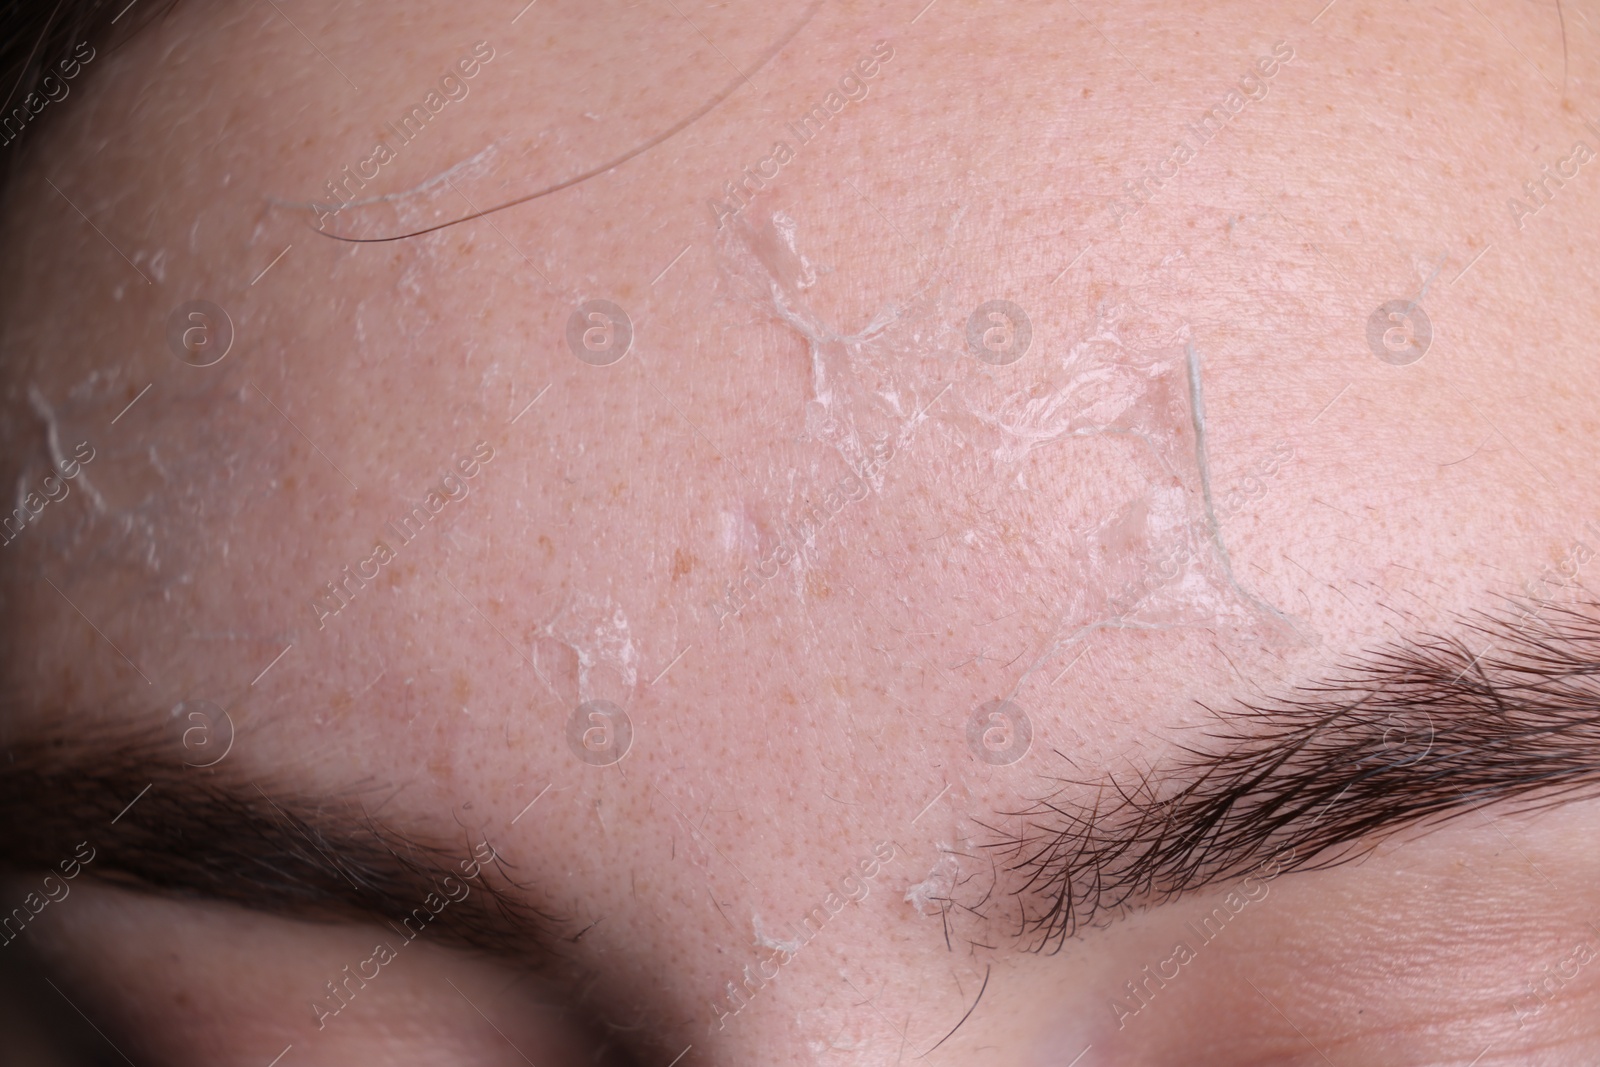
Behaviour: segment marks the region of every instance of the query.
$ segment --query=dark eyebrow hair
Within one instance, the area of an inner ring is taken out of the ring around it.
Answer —
[[[1411,827],[1429,827],[1495,803],[1500,811],[1531,811],[1600,794],[1600,602],[1528,602],[1506,599],[1507,608],[1458,616],[1449,631],[1383,643],[1336,668],[1326,680],[1295,686],[1284,697],[1245,701],[1213,715],[1198,744],[1180,744],[1177,758],[1126,780],[1055,778],[1061,788],[1022,811],[1002,813],[1022,820],[1021,830],[1001,831],[988,847],[1004,858],[1022,907],[1022,932],[1037,950],[1056,951],[1081,928],[1240,877],[1265,860],[1286,871],[1323,869],[1362,857],[1384,837]]]
[[[1038,951],[1057,951],[1080,930],[1240,877],[1265,859],[1284,871],[1323,869],[1364,856],[1383,836],[1440,822],[1491,804],[1521,812],[1600,795],[1600,665],[1600,601],[1526,606],[1517,617],[1484,613],[1462,617],[1449,632],[1384,643],[1280,698],[1244,701],[1213,714],[1198,743],[1179,745],[1177,758],[1129,778],[1055,779],[1057,790],[1022,810],[999,813],[1023,821],[1014,833],[989,826],[1022,905],[1020,934]],[[88,840],[98,853],[88,869],[100,878],[168,895],[196,895],[303,920],[376,923],[395,928],[473,854],[469,833],[454,844],[400,833],[365,812],[356,786],[341,795],[310,796],[243,777],[227,763],[204,771],[183,765],[170,738],[155,732],[93,726],[0,745],[0,862],[19,869],[51,869],[77,840]],[[560,971],[568,962],[561,948],[569,922],[541,909],[497,854],[462,903],[446,906],[428,936],[536,971]]]
[[[245,776],[227,763],[206,770],[184,765],[175,739],[160,731],[137,731],[100,725],[68,733],[60,731],[0,746],[0,862],[16,869],[53,869],[82,840],[96,851],[85,870],[103,881],[166,895],[195,895],[301,920],[374,923],[404,936],[426,921],[420,937],[499,958],[527,972],[562,970],[570,961],[560,948],[567,921],[541,909],[491,843],[463,830],[459,842],[423,839],[396,830],[366,812],[357,788],[340,795],[312,797]],[[416,915],[431,893],[452,902]]]

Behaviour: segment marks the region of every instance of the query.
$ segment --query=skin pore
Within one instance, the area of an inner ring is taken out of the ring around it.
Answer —
[[[1454,821],[1384,837],[1362,862],[1306,871],[1267,834],[1226,876],[1159,904],[1182,860],[1047,953],[1034,953],[1014,844],[1084,812],[1170,812],[1116,806],[1116,787],[1168,797],[1221,715],[1282,700],[1389,642],[1458,636],[1460,677],[1504,684],[1517,668],[1462,621],[1512,595],[1579,603],[1597,534],[1594,221],[1595,19],[1590,7],[1312,5],[533,4],[467,2],[386,7],[185,3],[94,63],[28,138],[3,206],[3,475],[28,516],[4,544],[6,764],[47,830],[9,830],[8,910],[87,841],[97,858],[9,944],[139,1064],[525,1063],[761,1064],[1578,1064],[1600,1050],[1598,804],[1520,813],[1466,787]],[[1454,690],[1420,719],[1388,707],[1357,758],[1432,769],[1465,706]],[[214,889],[237,869],[275,894],[269,908]],[[318,902],[348,889],[380,914]],[[143,862],[154,842],[189,853]]]

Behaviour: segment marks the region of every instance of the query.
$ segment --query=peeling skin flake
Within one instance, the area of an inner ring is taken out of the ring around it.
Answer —
[[[922,383],[915,389],[899,368],[913,352],[904,337],[908,323],[924,315],[926,299],[919,296],[908,306],[881,307],[856,333],[845,333],[827,323],[811,307],[804,294],[816,283],[817,270],[798,247],[798,222],[780,211],[758,221],[754,212],[726,230],[720,241],[725,267],[750,301],[794,331],[806,345],[810,366],[810,390],[804,402],[807,437],[830,445],[853,471],[861,472],[876,493],[882,489],[884,475],[872,458],[885,440],[896,450],[915,431],[920,413],[941,390],[941,383]]]
[[[1069,351],[1067,360],[1079,360],[1079,372],[1068,377],[1068,388],[1088,390],[1090,418],[1061,417],[1047,435],[1036,422],[1026,448],[1071,437],[1114,434],[1136,439],[1150,471],[1144,491],[1092,531],[1073,584],[1085,591],[1062,610],[1056,638],[1017,683],[1096,630],[1112,628],[1158,630],[1190,626],[1226,627],[1257,640],[1292,641],[1297,631],[1291,619],[1244,588],[1234,574],[1212,497],[1201,359],[1185,322],[1169,334],[1164,345],[1130,350],[1114,328],[1104,326]],[[1111,308],[1105,317],[1114,323],[1120,310]]]
[[[959,869],[957,857],[949,852],[944,852],[924,880],[908,888],[903,899],[924,916],[938,915],[944,908],[944,903],[952,898]]]
[[[1091,439],[1127,441],[1126,459],[1138,491],[1110,514],[1059,533],[1070,548],[1069,561],[1053,579],[1058,591],[1056,638],[1026,675],[1078,639],[1101,628],[1227,627],[1255,639],[1283,640],[1295,634],[1291,619],[1244,588],[1235,575],[1212,499],[1201,359],[1187,319],[1141,305],[1125,287],[1101,289],[1082,331],[1063,339],[1036,329],[1035,346],[1013,372],[995,373],[966,359],[930,381],[929,360],[940,347],[929,342],[960,332],[967,315],[948,297],[953,269],[935,270],[938,284],[929,283],[877,312],[856,333],[844,333],[822,320],[806,299],[819,271],[801,250],[801,226],[787,214],[750,211],[724,233],[720,249],[728,279],[742,299],[788,327],[804,342],[810,365],[809,395],[803,398],[807,437],[831,447],[879,493],[887,468],[869,463],[874,441],[893,441],[897,453],[921,420],[937,417],[951,436],[989,464],[988,480],[1025,491],[1043,449],[1068,448]]]
[[[571,602],[540,628],[541,635],[566,647],[575,658],[577,667],[577,699],[581,701],[614,696],[595,684],[594,675],[595,668],[608,668],[617,675],[624,687],[631,691],[637,684],[638,650],[632,639],[629,623],[621,607],[608,596],[597,597],[580,592]]]
[[[803,943],[797,939],[786,940],[772,937],[765,932],[764,925],[759,915],[752,915],[752,925],[755,943],[762,948],[775,949],[792,954],[798,953]]]
[[[51,464],[58,470],[67,469],[69,461],[61,445],[59,429],[59,419],[43,393],[34,385],[30,383],[28,391],[30,405],[45,426],[45,442]],[[106,509],[105,500],[80,467],[75,479],[78,487],[91,500],[96,511],[103,513]],[[18,506],[22,506],[23,483],[19,481]]]

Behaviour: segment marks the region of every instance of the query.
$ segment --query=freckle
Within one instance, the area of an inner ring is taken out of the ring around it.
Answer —
[[[547,558],[552,558],[554,555],[554,549],[553,544],[548,537],[544,535],[540,535],[538,539],[538,543],[545,551]]]
[[[818,599],[828,599],[831,595],[831,589],[823,578],[811,571],[806,578],[806,589],[809,596]]]
[[[342,711],[349,708],[353,702],[351,694],[346,690],[341,688],[334,693],[330,701],[330,706],[337,711]]]
[[[454,694],[457,701],[465,702],[472,692],[469,679],[464,673],[458,672],[454,676]]]
[[[281,486],[284,492],[292,492],[297,486],[297,482],[293,475],[286,475],[282,480]]]
[[[698,560],[681,547],[674,550],[671,580],[675,581],[691,572]]]

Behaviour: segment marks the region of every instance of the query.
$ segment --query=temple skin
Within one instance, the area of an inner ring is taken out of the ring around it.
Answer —
[[[487,841],[577,936],[570,950],[591,980],[576,1016],[610,1026],[641,1063],[825,1065],[1264,1063],[1471,1063],[1593,1062],[1597,972],[1577,965],[1600,913],[1590,856],[1600,805],[1516,818],[1485,816],[1388,844],[1364,866],[1278,876],[1163,986],[1148,981],[1227,892],[1132,917],[1038,957],[1014,938],[1018,907],[980,847],[1003,817],[1069,778],[1158,767],[1211,708],[1316,676],[1340,657],[1536,584],[1570,594],[1594,553],[1597,277],[1590,236],[1600,215],[1596,15],[1485,3],[1423,10],[1368,3],[1156,5],[645,5],[468,1],[404,6],[186,5],[96,61],[13,150],[29,153],[3,204],[3,484],[28,491],[84,441],[95,458],[3,548],[7,739],[50,725],[167,724],[185,699],[225,705],[237,732],[228,765],[277,789],[350,797],[419,834]],[[315,1005],[390,932],[303,923],[100,885],[98,863],[26,931],[82,1007],[142,1063],[293,1063],[559,1060],[580,1042],[494,964],[438,946],[406,950],[321,1028]],[[1152,531],[1201,531],[1205,518],[1182,352],[1202,359],[1206,466],[1234,590],[1209,544],[1175,557]],[[974,709],[1007,696],[1028,712],[1032,744],[1015,763],[982,758],[967,740]],[[211,366],[171,343],[174,311],[192,300],[226,311],[232,347]],[[969,315],[1002,299],[1027,312],[1032,340],[1019,358],[969,345]],[[1073,633],[1123,590],[1153,587],[1144,627]],[[1116,335],[1124,352],[1180,373],[1093,385]],[[1099,429],[1023,439],[1063,395]],[[358,244],[474,215],[599,169],[560,191],[408,240]],[[1432,334],[1419,360],[1416,323],[1372,318],[1390,300],[1424,308]],[[625,310],[632,339],[614,360],[618,323],[579,309],[599,299]]]

